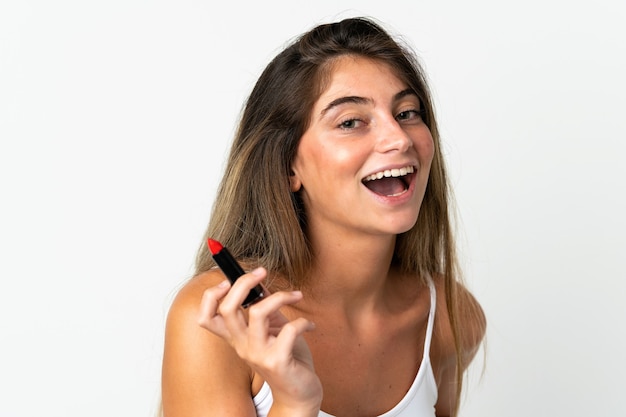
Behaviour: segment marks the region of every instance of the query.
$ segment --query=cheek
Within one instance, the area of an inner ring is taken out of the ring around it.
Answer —
[[[355,168],[356,162],[360,157],[360,153],[357,147],[346,144],[327,144],[322,141],[319,141],[313,144],[304,144],[299,149],[293,164],[294,172],[298,173],[303,184],[314,182],[336,181],[342,177],[342,173],[351,173]]]
[[[324,149],[320,146],[312,146],[307,143],[301,143],[292,165],[292,169],[295,175],[305,189],[311,187],[316,182],[320,180],[320,176],[324,174]]]
[[[424,134],[420,135],[416,141],[414,141],[414,145],[418,153],[419,157],[422,161],[422,163],[426,163],[430,164],[434,156],[435,150],[435,144],[431,134],[429,130]]]

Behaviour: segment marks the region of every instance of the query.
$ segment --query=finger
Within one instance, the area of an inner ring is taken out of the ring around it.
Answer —
[[[228,292],[230,288],[230,283],[226,280],[219,284],[204,291],[198,315],[198,322],[200,326],[222,337],[228,337],[228,332],[224,325],[222,317],[218,313],[219,300],[223,298]]]
[[[279,312],[281,307],[296,303],[302,299],[302,294],[299,290],[292,292],[281,292],[275,293],[250,307],[249,310],[248,324],[250,337],[260,343],[266,343],[269,337],[277,334],[276,327],[280,328],[289,321]],[[269,326],[273,326],[272,330]]]
[[[243,302],[249,294],[250,290],[260,283],[267,275],[267,271],[263,268],[260,267],[237,278],[230,291],[221,304],[220,311],[225,313],[234,311],[239,309]]]
[[[284,325],[277,337],[274,346],[277,357],[287,358],[292,356],[293,354],[294,347],[298,338],[306,332],[313,331],[315,328],[315,324],[307,319],[300,317]]]
[[[236,282],[232,285],[230,290],[218,306],[218,312],[223,318],[226,326],[233,337],[243,337],[247,329],[246,316],[241,306],[252,288],[260,283],[266,277],[267,273],[264,268],[257,268],[249,273],[245,274],[238,278]]]

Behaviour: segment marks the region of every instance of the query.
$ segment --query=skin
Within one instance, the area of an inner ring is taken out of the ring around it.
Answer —
[[[391,264],[396,235],[410,229],[417,220],[433,155],[433,138],[420,116],[420,101],[386,64],[362,58],[345,56],[334,62],[330,83],[313,108],[310,125],[302,138],[292,167],[291,188],[302,195],[308,221],[306,233],[312,245],[315,260],[306,292],[277,292],[245,310],[239,307],[250,289],[267,277],[263,267],[244,275],[231,287],[219,270],[213,270],[194,278],[179,292],[168,317],[163,367],[163,407],[165,416],[256,416],[252,399],[266,380],[275,396],[271,416],[317,416],[320,408],[334,416],[377,416],[389,410],[401,400],[414,379],[421,361],[430,302],[428,288],[419,280],[396,271]],[[442,278],[434,276],[438,296],[435,325],[430,355],[439,391],[436,415],[449,416],[455,399],[455,359]],[[405,191],[393,197],[378,195],[367,188],[362,180],[369,175],[386,169],[413,166],[415,170]],[[477,339],[464,342],[468,362],[472,358],[482,333]],[[461,288],[461,297],[471,296]]]

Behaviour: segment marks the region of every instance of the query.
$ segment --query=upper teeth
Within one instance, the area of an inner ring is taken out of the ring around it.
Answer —
[[[406,175],[414,172],[414,166],[408,166],[401,168],[397,169],[393,169],[381,171],[370,175],[364,178],[364,182],[380,179],[384,177],[398,177]]]

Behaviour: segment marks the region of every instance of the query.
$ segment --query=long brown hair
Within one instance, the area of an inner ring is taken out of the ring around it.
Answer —
[[[448,311],[453,331],[457,356],[457,407],[462,384],[463,371],[455,285],[458,280],[455,251],[449,208],[449,188],[433,106],[424,71],[408,46],[396,40],[373,20],[364,18],[349,18],[336,23],[320,25],[299,37],[274,58],[264,70],[246,102],[214,204],[210,222],[196,260],[196,273],[201,273],[215,266],[205,243],[208,236],[219,240],[238,258],[249,263],[261,265],[285,278],[293,289],[304,286],[312,256],[305,232],[306,217],[299,195],[291,192],[289,184],[290,168],[301,137],[307,128],[313,106],[328,82],[334,59],[348,54],[386,62],[419,97],[425,112],[424,121],[432,134],[435,149],[428,183],[417,221],[413,228],[397,237],[393,262],[404,271],[418,277],[438,274],[444,276]]]

